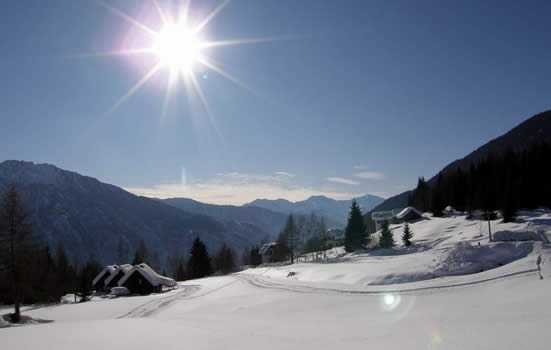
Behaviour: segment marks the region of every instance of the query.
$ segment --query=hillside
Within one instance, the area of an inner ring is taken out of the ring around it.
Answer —
[[[198,234],[211,249],[215,249],[224,242],[237,249],[254,244],[267,234],[254,225],[232,221],[219,221],[204,215],[192,214],[155,200],[134,195],[115,186],[103,183],[93,178],[57,168],[53,165],[19,161],[5,161],[0,164],[0,193],[4,193],[8,184],[16,183],[26,207],[29,211],[35,232],[43,242],[53,248],[58,242],[62,242],[71,256],[83,261],[92,256],[104,263],[117,262],[116,248],[120,239],[131,257],[140,240],[144,239],[151,252],[157,256],[160,264],[164,263],[166,254],[175,249],[186,255],[191,246],[191,242]]]
[[[539,241],[487,243],[485,223],[466,220],[464,216],[450,216],[444,218],[426,219],[411,225],[415,234],[415,247],[347,254],[336,248],[328,262],[312,262],[289,265],[272,265],[250,268],[236,274],[180,282],[176,290],[144,296],[118,297],[95,297],[88,303],[72,303],[69,297],[63,305],[42,305],[23,307],[23,314],[33,326],[16,326],[2,330],[2,341],[26,349],[40,348],[44,344],[56,344],[58,349],[93,349],[114,347],[149,349],[161,344],[168,349],[180,349],[184,339],[200,349],[222,348],[255,349],[298,348],[326,350],[338,348],[357,349],[369,346],[387,349],[508,349],[526,347],[545,350],[548,346],[547,328],[551,313],[549,294],[551,277],[549,244]],[[541,230],[549,236],[551,215],[549,211],[522,212],[522,220],[515,224],[491,223],[496,231],[519,234]],[[397,239],[401,225],[391,227]],[[0,319],[0,328],[11,326]]]
[[[213,217],[217,219],[232,221],[239,223],[254,225],[268,234],[269,239],[275,239],[284,227],[287,217],[286,215],[282,213],[251,205],[251,206],[218,205],[202,203],[188,198],[170,198],[161,200],[165,203],[191,213],[206,215]]]
[[[443,168],[440,172],[445,173],[454,171],[458,168],[464,170],[468,170],[471,164],[482,160],[491,154],[503,154],[510,147],[516,152],[520,152],[528,148],[533,145],[542,143],[551,144],[551,111],[546,111],[533,116],[520,124],[503,135],[494,139],[483,145],[463,158],[454,161]],[[435,178],[434,176],[431,181]]]
[[[329,227],[345,227],[348,213],[353,200],[337,200],[322,196],[313,196],[303,201],[292,202],[284,199],[271,200],[265,199],[258,199],[243,206],[255,206],[282,213],[287,215],[291,213],[299,215],[308,215],[312,213],[323,216],[327,219],[327,223]],[[368,211],[385,200],[380,197],[368,194],[361,197],[355,198],[363,211]]]
[[[510,147],[516,152],[520,152],[528,148],[533,145],[542,143],[551,144],[551,111],[546,111],[533,116],[520,124],[503,135],[492,140],[483,145],[463,158],[456,160],[444,167],[441,171],[444,174],[452,172],[459,168],[463,170],[469,170],[470,165],[484,159],[491,154],[504,154]],[[410,190],[390,198],[366,213],[364,217],[371,233],[376,229],[374,223],[371,219],[371,213],[375,211],[382,211],[405,207],[408,203],[408,197]],[[429,183],[435,181],[437,173],[429,181]]]

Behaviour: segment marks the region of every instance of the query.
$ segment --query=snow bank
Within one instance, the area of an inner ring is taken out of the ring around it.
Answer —
[[[75,294],[70,293],[72,294],[67,294],[62,296],[60,299],[60,304],[71,304],[75,303]]]
[[[113,287],[110,294],[117,296],[125,296],[130,294],[130,291],[125,287]]]
[[[494,268],[504,265],[525,257],[531,253],[534,249],[534,242],[523,242],[521,243],[500,243],[488,245],[474,246],[467,243],[461,243],[444,254],[434,270],[433,274],[438,277],[443,276],[470,274],[475,273]]]
[[[494,241],[506,242],[523,241],[539,241],[543,242],[550,243],[549,239],[546,234],[542,231],[532,232],[534,231],[516,231],[505,230],[499,231],[494,233],[493,237]]]

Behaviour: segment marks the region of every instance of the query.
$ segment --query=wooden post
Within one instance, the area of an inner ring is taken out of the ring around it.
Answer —
[[[489,237],[489,241],[492,242],[491,228],[490,221],[490,213],[487,209],[487,217],[488,223]]]

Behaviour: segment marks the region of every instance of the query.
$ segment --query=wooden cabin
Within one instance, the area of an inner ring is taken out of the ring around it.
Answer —
[[[274,248],[276,244],[277,243],[273,242],[271,243],[267,243],[261,246],[259,250],[259,254],[261,255],[262,259],[262,263],[269,263],[273,262],[273,258]]]
[[[146,294],[163,291],[163,287],[172,288],[177,285],[176,281],[170,278],[160,275],[145,263],[133,266],[118,282],[118,286],[125,287],[133,294]]]

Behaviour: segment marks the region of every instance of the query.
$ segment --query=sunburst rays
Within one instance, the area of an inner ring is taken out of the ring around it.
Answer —
[[[155,41],[163,30],[172,25],[188,26],[190,13],[191,0],[184,0],[175,13],[165,10],[157,0],[152,0],[152,6],[161,20],[162,27],[157,31],[152,28],[102,0],[98,0],[99,4],[111,13],[140,30],[151,38],[152,46],[139,47],[80,55],[73,57],[99,57],[145,55],[155,55]],[[159,62],[155,64],[124,94],[108,108],[104,115],[111,114],[148,82],[157,73],[165,66],[169,69],[166,87],[161,109],[161,119],[163,119],[167,111],[172,90],[176,88],[179,80],[183,79],[187,96],[190,101],[196,95],[213,126],[217,129],[213,112],[206,95],[193,71],[183,72],[173,65],[167,64],[159,56]],[[193,59],[193,63],[215,72],[242,88],[260,97],[260,94],[242,81],[231,74],[213,59],[200,52]],[[241,39],[216,41],[203,41],[199,43],[200,48],[212,48],[227,46],[257,43],[276,40],[283,40],[287,38],[277,37],[265,38]],[[187,28],[195,34],[199,35],[218,14],[222,12],[232,0],[224,0],[209,13],[194,26]]]

